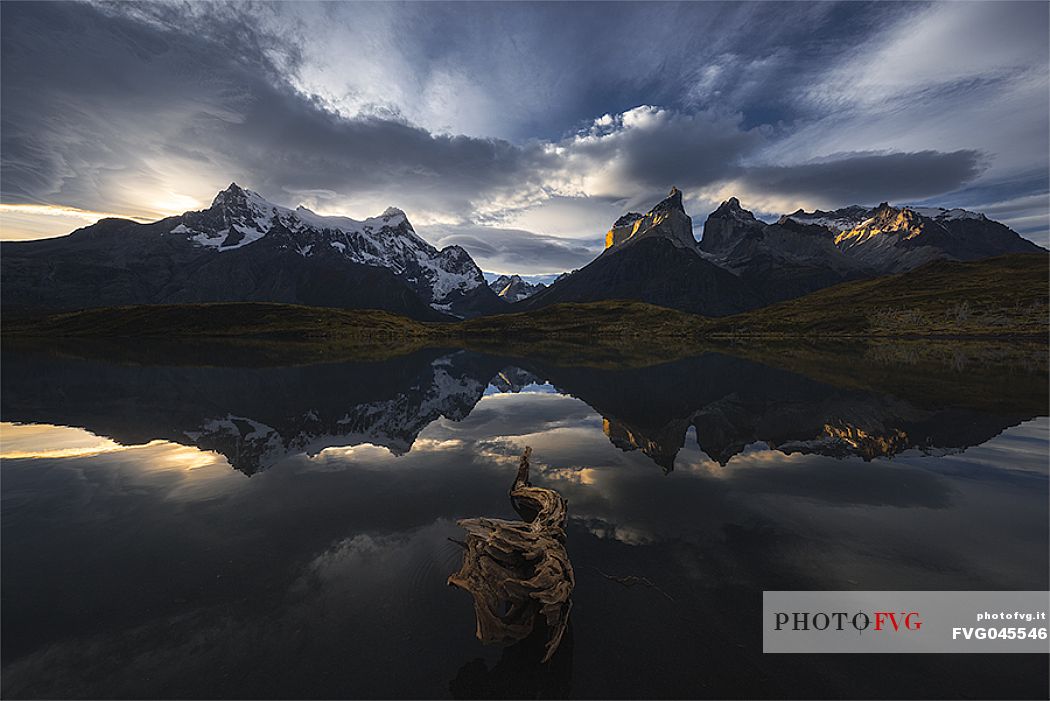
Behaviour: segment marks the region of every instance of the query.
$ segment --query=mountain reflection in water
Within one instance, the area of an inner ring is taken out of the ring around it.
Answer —
[[[214,367],[124,362],[9,348],[3,356],[3,691],[5,696],[216,697],[866,697],[1043,696],[1048,666],[1043,656],[762,656],[757,621],[763,589],[1047,589],[1047,373],[1040,363],[932,362],[890,349],[759,352],[740,348],[636,368],[570,367],[545,359],[435,350],[371,362],[245,367],[233,351]],[[474,640],[472,604],[444,585],[461,556],[455,519],[483,514],[516,519],[505,493],[524,445],[533,446],[534,481],[568,498],[567,548],[577,574],[573,613],[564,642],[549,664],[538,664],[542,640],[489,649]],[[644,578],[655,586],[625,587],[617,579]]]
[[[906,398],[855,388],[843,388],[744,359],[713,352],[654,366],[616,370],[559,366],[463,351],[427,351],[379,362],[256,368],[119,365],[90,360],[63,360],[9,353],[5,357],[3,414],[6,421],[77,426],[126,445],[165,440],[221,453],[234,468],[251,475],[295,454],[315,455],[326,448],[369,444],[386,448],[394,455],[409,453],[421,432],[439,417],[460,422],[472,412],[487,391],[516,393],[528,385],[542,385],[552,392],[578,397],[603,417],[603,431],[612,444],[624,451],[639,450],[669,473],[691,427],[701,451],[723,467],[756,441],[785,454],[799,453],[871,459],[913,449],[930,454],[956,452],[984,442],[1009,428],[1043,413],[1040,403],[1018,396],[1014,404],[994,413],[961,405],[956,396],[941,401],[925,396]],[[1016,383],[1046,382],[1045,374],[1009,376]]]

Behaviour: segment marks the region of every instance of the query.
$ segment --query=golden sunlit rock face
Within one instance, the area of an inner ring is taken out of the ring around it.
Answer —
[[[875,215],[852,229],[842,232],[835,237],[835,244],[844,248],[863,243],[881,234],[890,233],[897,234],[903,241],[922,234],[923,224],[921,217],[909,208],[897,209],[884,204],[879,207]]]
[[[605,249],[607,250],[644,237],[659,236],[666,238],[679,247],[692,248],[696,243],[692,233],[692,222],[684,210],[682,203],[682,193],[674,186],[668,196],[645,215],[634,212],[629,212],[618,219],[606,234]]]
[[[606,234],[606,248],[620,244],[630,239],[638,233],[643,227],[647,230],[657,226],[664,222],[668,217],[666,212],[662,213],[652,213],[627,225],[615,226]]]
[[[635,213],[629,213],[616,221],[613,227],[607,232],[605,240],[605,248],[607,249],[620,244],[632,237],[638,230],[643,220],[642,215]]]

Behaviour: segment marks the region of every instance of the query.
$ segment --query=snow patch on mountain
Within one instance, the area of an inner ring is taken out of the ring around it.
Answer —
[[[834,233],[839,234],[870,225],[877,211],[884,206],[869,208],[858,205],[853,205],[836,210],[830,211],[816,210],[810,213],[800,209],[793,213],[782,216],[781,221],[790,220],[804,224],[823,226]],[[895,209],[912,212],[922,217],[940,222],[966,219],[985,220],[985,215],[959,208],[949,209],[938,207],[920,207],[906,205]]]
[[[857,205],[847,207],[832,211],[816,210],[812,213],[808,213],[801,209],[782,218],[804,224],[821,226],[837,234],[855,228],[870,216],[870,209]]]
[[[951,221],[963,219],[973,219],[977,220],[986,219],[985,215],[959,208],[950,209],[933,207],[912,207],[908,206],[904,207],[913,211],[924,217]]]

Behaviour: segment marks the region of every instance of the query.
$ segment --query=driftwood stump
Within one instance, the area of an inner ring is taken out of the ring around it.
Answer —
[[[477,638],[486,644],[509,644],[525,639],[532,631],[541,615],[550,633],[542,662],[548,661],[557,649],[566,628],[571,607],[570,596],[575,584],[574,573],[564,545],[567,502],[556,491],[532,486],[529,482],[529,460],[532,449],[527,447],[520,459],[517,474],[510,492],[515,508],[526,520],[522,521],[483,518],[463,519],[457,523],[467,531],[463,564],[459,571],[448,577],[448,583],[469,592],[473,596],[477,622]]]

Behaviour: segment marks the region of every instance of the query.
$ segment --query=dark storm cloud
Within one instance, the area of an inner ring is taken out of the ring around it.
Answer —
[[[267,31],[249,15],[224,6],[126,5],[118,12],[84,5],[24,4],[4,6],[4,67],[3,197],[10,202],[56,201],[83,208],[133,208],[150,189],[162,189],[171,174],[162,161],[174,158],[184,178],[204,179],[213,188],[234,177],[277,200],[304,191],[389,195],[394,190],[410,201],[397,200],[402,207],[455,213],[467,220],[477,207],[499,210],[530,205],[552,188],[568,191],[582,179],[586,193],[635,205],[656,198],[672,183],[684,188],[701,188],[738,173],[738,161],[762,146],[771,130],[762,127],[742,128],[743,115],[711,110],[690,113],[644,106],[596,119],[589,129],[558,143],[557,154],[535,142],[517,145],[502,140],[434,133],[396,117],[364,115],[351,119],[332,113],[322,102],[296,91],[280,76],[302,63],[300,51],[284,34]],[[928,154],[858,157],[831,163],[747,170],[747,181],[784,192],[854,199],[920,197],[949,189],[971,178],[977,167],[962,154]],[[740,12],[723,10],[720,17],[734,26],[742,21]],[[719,84],[718,75],[706,78],[709,88]],[[761,62],[770,72],[778,61]],[[661,7],[658,15],[681,13]]]
[[[927,151],[915,153],[859,154],[821,162],[789,166],[761,166],[744,169],[741,179],[751,190],[777,193],[781,195],[812,198],[833,204],[870,203],[922,198],[959,188],[978,176],[984,166],[981,154],[970,149],[947,153]]]
[[[545,159],[538,149],[519,148],[501,140],[434,134],[400,120],[376,117],[344,119],[274,79],[278,66],[253,27],[227,16],[220,32],[171,31],[161,23],[107,15],[97,8],[81,5],[27,4],[4,7],[3,40],[3,195],[6,202],[58,201],[84,208],[98,207],[99,200],[129,206],[153,185],[159,188],[166,174],[150,163],[161,156],[181,155],[189,177],[196,172],[215,186],[234,175],[266,193],[324,189],[348,192],[401,190],[465,208],[476,195],[527,181]],[[134,191],[129,187],[128,174],[138,172]],[[231,42],[214,40],[212,34],[231,38]]]
[[[1031,56],[1045,56],[1046,38],[1032,5],[992,11],[980,4],[734,3],[507,4],[425,3],[131,4],[3,3],[2,8],[2,195],[4,203],[46,203],[149,218],[203,204],[232,179],[283,205],[306,204],[322,212],[367,216],[391,204],[405,209],[417,225],[490,223],[514,228],[516,212],[537,212],[557,198],[558,226],[549,224],[555,208],[532,218],[528,228],[588,238],[602,234],[592,219],[594,201],[644,209],[677,184],[697,207],[715,203],[731,185],[767,208],[931,199],[995,179],[1006,183],[1020,171],[1045,171],[1045,69],[1032,67]],[[513,244],[506,233],[477,229],[467,250],[499,260],[575,263],[578,245],[543,236]],[[1007,189],[987,205],[1037,237],[1045,235],[1046,207]],[[952,37],[980,29],[997,38],[976,57]]]
[[[763,143],[763,129],[742,130],[739,125],[740,116],[708,112],[686,114],[650,106],[640,106],[619,115],[606,115],[596,120],[588,131],[564,142],[566,167],[570,174],[584,179],[592,194],[623,199],[628,207],[657,199],[673,184],[686,189],[699,188],[721,180],[736,169],[740,158],[754,151]]]
[[[100,8],[68,3],[23,3],[3,6],[2,76],[3,118],[3,193],[5,200],[34,202],[51,199],[82,207],[94,207],[114,194],[113,183],[121,172],[140,176],[145,186],[161,184],[159,174],[151,173],[146,161],[160,149],[178,149],[193,145],[177,138],[193,122],[232,120],[249,94],[228,80],[237,73],[236,58],[251,64],[258,75],[272,73],[272,65],[242,37],[255,35],[251,28],[233,25],[219,34],[227,40],[223,45],[207,39],[207,34],[190,32],[179,35],[164,32],[157,24],[146,24],[123,17],[110,17]]]
[[[305,3],[281,5],[274,20],[286,24],[294,17],[310,72],[303,81],[345,107],[373,103],[391,106],[430,130],[476,133],[515,139],[541,138],[553,142],[602,113],[619,113],[642,104],[707,109],[770,84],[804,83],[824,64],[812,59],[846,53],[869,33],[884,10],[876,6],[858,4],[848,9],[821,2],[793,5],[790,22],[775,3],[486,3],[432,2],[393,5],[349,3],[324,5],[323,10]],[[835,41],[807,41],[813,32],[829,21],[837,25]],[[805,61],[781,56],[779,45],[804,46]]]

